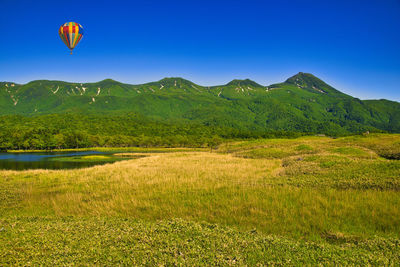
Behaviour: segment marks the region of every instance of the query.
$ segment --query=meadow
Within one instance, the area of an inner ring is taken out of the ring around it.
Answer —
[[[49,264],[65,265],[120,264],[143,265],[260,265],[343,264],[398,265],[400,261],[400,134],[372,134],[337,138],[309,136],[292,139],[261,139],[223,143],[215,150],[202,150],[157,148],[146,152],[145,156],[80,170],[56,170],[0,171],[0,265],[12,264],[25,265]],[[130,156],[128,148],[121,156]]]

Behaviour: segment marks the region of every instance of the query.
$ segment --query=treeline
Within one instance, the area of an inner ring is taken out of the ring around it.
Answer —
[[[205,147],[214,147],[226,140],[239,139],[259,138],[298,137],[301,133],[282,131],[264,131],[212,126],[206,126],[198,124],[178,122],[163,122],[152,120],[134,113],[119,115],[91,115],[69,114],[57,114],[29,117],[14,115],[0,117],[0,150],[23,149],[41,149],[45,150],[71,148],[100,147]]]

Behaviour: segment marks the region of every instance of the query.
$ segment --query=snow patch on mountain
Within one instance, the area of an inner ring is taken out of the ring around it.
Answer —
[[[320,89],[315,87],[316,86],[312,86],[313,89],[321,93],[327,94],[326,93],[326,92]]]
[[[55,91],[53,91],[51,90],[53,94],[56,94],[58,92],[59,88],[59,87],[58,85]]]

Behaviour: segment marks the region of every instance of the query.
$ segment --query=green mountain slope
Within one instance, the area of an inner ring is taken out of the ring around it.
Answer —
[[[278,130],[329,134],[336,135],[367,131],[379,131],[400,132],[400,103],[384,100],[373,100],[363,101],[342,93],[311,74],[299,73],[282,83],[264,86],[250,80],[234,80],[224,85],[207,87],[198,85],[181,78],[166,78],[156,82],[136,85],[125,84],[109,79],[94,83],[72,83],[40,80],[21,85],[8,82],[0,83],[0,115],[16,115],[33,116],[49,114],[96,114],[106,116],[132,112],[151,119],[183,123],[188,122],[201,125],[233,128],[242,130],[259,131]]]

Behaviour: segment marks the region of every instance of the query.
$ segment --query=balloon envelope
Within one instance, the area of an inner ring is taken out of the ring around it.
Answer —
[[[59,34],[62,40],[71,51],[72,55],[72,51],[82,38],[84,31],[83,32],[83,27],[79,24],[75,22],[68,22],[64,24],[59,28]]]

